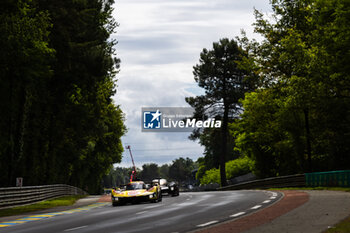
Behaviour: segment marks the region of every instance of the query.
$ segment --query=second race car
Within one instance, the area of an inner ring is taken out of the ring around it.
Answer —
[[[177,183],[173,181],[168,183],[169,182],[165,179],[161,178],[157,178],[153,180],[152,183],[157,183],[161,186],[160,187],[162,194],[166,194],[165,193],[172,196],[179,196],[179,187]]]

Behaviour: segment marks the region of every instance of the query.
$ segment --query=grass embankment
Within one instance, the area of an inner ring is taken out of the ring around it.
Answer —
[[[0,209],[0,217],[16,215],[35,211],[47,209],[56,207],[61,206],[68,206],[72,205],[79,199],[85,197],[85,196],[80,195],[76,195],[74,196],[70,196],[62,197],[50,200],[43,201],[33,204],[5,209]]]
[[[350,217],[348,217],[348,218],[335,225],[335,226],[327,230],[325,233],[349,233],[350,231]]]

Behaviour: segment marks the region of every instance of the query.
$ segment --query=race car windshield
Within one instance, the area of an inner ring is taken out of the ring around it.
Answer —
[[[143,185],[140,183],[130,183],[132,184],[128,184],[126,188],[126,190],[134,190],[143,189]]]

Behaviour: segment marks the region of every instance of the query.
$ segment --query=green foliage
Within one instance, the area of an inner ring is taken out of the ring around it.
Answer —
[[[129,182],[131,173],[132,173],[133,168],[131,167],[129,168],[117,167],[112,169],[111,169],[109,173],[105,176],[103,178],[103,184],[104,188],[113,188],[118,187],[118,186],[127,184]],[[138,173],[139,173],[138,169],[137,172]]]
[[[160,169],[157,164],[153,163],[149,163],[151,164],[145,164],[142,166],[142,170],[140,174],[138,176],[141,180],[148,181],[150,181],[156,178],[159,178],[160,176]]]
[[[231,125],[231,133],[236,139],[236,149],[255,160],[257,172],[261,177],[281,175],[310,171],[345,169],[350,165],[349,157],[345,156],[350,153],[350,121],[349,117],[350,107],[349,47],[350,39],[348,19],[350,14],[350,7],[347,1],[341,0],[328,1],[322,0],[295,1],[273,0],[271,2],[274,13],[273,20],[265,19],[264,15],[257,11],[255,13],[256,17],[255,30],[265,38],[261,43],[243,38],[239,39],[242,45],[248,52],[248,57],[240,63],[241,67],[258,76],[260,80],[259,88],[253,93],[246,94],[243,103],[244,112],[241,119]]]
[[[175,180],[179,182],[183,182],[188,181],[192,179],[192,170],[196,169],[195,164],[190,158],[183,158],[181,157],[173,161],[169,168],[169,175],[170,179]]]
[[[200,179],[200,183],[203,184],[208,184],[215,183],[219,184],[220,182],[220,170],[215,168],[211,169],[206,171],[204,176]]]
[[[0,128],[3,133],[0,137],[0,172],[0,186],[13,186],[16,177],[24,177],[24,185],[66,183],[83,188],[92,193],[100,192],[102,178],[110,169],[113,163],[120,162],[123,149],[120,138],[125,132],[123,112],[113,102],[111,97],[115,94],[116,81],[115,77],[119,68],[119,60],[115,58],[114,46],[116,42],[108,38],[117,25],[111,15],[113,1],[60,1],[48,2],[44,0],[15,0],[1,2],[0,25],[1,30],[0,45],[3,49],[0,55],[1,93],[1,106],[4,111],[1,115]]]
[[[164,178],[170,181],[177,181],[181,183],[185,183],[190,181],[194,181],[194,177],[192,177],[192,171],[198,166],[195,162],[189,158],[184,158],[180,157],[172,162],[171,164],[163,164],[161,167],[154,163],[143,164],[141,169],[137,168],[136,177],[146,182],[150,182],[156,178]],[[105,188],[112,188],[129,182],[131,171],[132,173],[133,168],[124,168],[118,167],[111,170],[108,175],[103,178]]]
[[[350,232],[350,219],[348,216],[348,218],[338,223],[334,226],[329,228],[325,233],[345,233]]]
[[[221,146],[222,138],[222,130],[219,128],[207,128],[202,131],[199,137],[199,143],[205,147],[204,150],[204,158],[203,165],[205,165],[206,169],[217,168],[219,168],[220,162],[219,158],[222,151],[222,144]],[[226,152],[227,150],[225,161],[228,161],[236,158],[240,156],[238,152],[233,150],[235,145],[235,143],[234,138],[229,133],[227,136]]]
[[[206,171],[211,169],[207,169],[205,165],[200,165],[197,172],[196,173],[196,180],[200,180],[205,174]]]
[[[36,115],[36,111],[44,106],[43,101],[45,97],[47,84],[51,74],[49,62],[54,54],[54,50],[48,46],[48,37],[51,26],[47,12],[37,10],[30,1],[2,1],[0,4],[2,10],[0,14],[0,44],[1,48],[0,59],[0,92],[1,100],[0,105],[1,109],[0,130],[1,131],[0,138],[0,184],[3,186],[14,184],[15,180],[16,170],[23,168],[21,165],[27,158],[25,147],[28,141],[27,138],[33,136],[31,131],[33,127],[39,127],[37,133],[39,134],[43,118]],[[36,147],[36,144],[31,144],[32,147]],[[36,172],[34,168],[32,172]]]
[[[303,115],[295,109],[285,109],[283,106],[285,105],[278,92],[268,89],[263,89],[247,94],[243,102],[245,110],[242,115],[242,119],[231,125],[231,132],[236,138],[237,150],[255,160],[256,174],[261,177],[265,177],[303,172],[305,164],[304,152],[305,146],[305,138],[303,128]]]
[[[203,49],[200,55],[199,64],[193,67],[193,73],[198,86],[205,89],[205,95],[186,98],[186,102],[195,109],[194,117],[200,119],[204,117],[204,121],[208,118],[213,118],[222,120],[221,130],[211,129],[201,131],[197,128],[190,137],[191,140],[200,139],[201,144],[205,146],[205,150],[207,163],[206,167],[220,167],[221,186],[226,186],[225,167],[225,163],[232,152],[232,143],[228,143],[228,141],[232,142],[234,140],[228,140],[228,123],[232,121],[238,114],[240,110],[239,98],[243,98],[245,92],[251,90],[251,84],[248,79],[245,79],[248,73],[244,70],[238,67],[238,62],[242,60],[246,55],[242,48],[238,46],[236,41],[225,38],[217,42],[213,43],[213,50]]]
[[[248,157],[243,157],[233,160],[232,160],[226,163],[226,174],[228,179],[230,179],[234,178],[238,176],[244,175],[253,171],[254,169],[254,161]]]
[[[254,161],[251,159],[247,157],[243,157],[234,160],[228,161],[226,164],[226,175],[227,179],[232,179],[238,176],[239,176],[252,172],[254,169]],[[219,169],[214,168],[214,169],[207,170],[203,176],[200,180],[201,185],[202,184],[219,183],[220,181],[220,173]]]
[[[159,174],[161,178],[170,179],[169,174],[169,170],[170,166],[167,164],[163,164],[163,165],[159,167]]]

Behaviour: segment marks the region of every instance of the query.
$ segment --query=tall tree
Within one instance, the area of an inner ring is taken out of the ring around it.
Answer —
[[[123,149],[120,138],[125,132],[123,111],[111,100],[116,91],[116,75],[119,69],[119,59],[115,58],[114,46],[117,42],[109,37],[117,25],[112,16],[112,1],[89,0],[69,1],[27,0],[6,0],[1,2],[0,25],[0,44],[2,48],[0,55],[0,73],[1,81],[0,92],[2,109],[0,125],[0,160],[0,186],[13,186],[15,177],[23,176],[25,185],[33,185],[59,183],[66,183],[85,188],[92,192],[99,192],[102,178],[116,162],[120,162]]]
[[[39,137],[42,129],[39,125],[44,122],[43,116],[38,116],[36,111],[42,107],[49,79],[51,75],[49,62],[54,52],[48,45],[48,40],[50,25],[49,18],[47,12],[38,10],[31,1],[21,0],[7,0],[0,3],[1,12],[0,13],[0,44],[1,48],[0,57],[0,94],[1,98],[0,105],[1,109],[0,122],[0,161],[0,186],[14,185],[16,177],[23,176],[23,165],[28,159],[26,148],[29,146],[35,147],[37,145],[30,145],[30,137]],[[33,173],[38,173],[38,163],[40,160],[38,154],[32,158],[33,163]]]
[[[146,181],[150,181],[156,178],[159,178],[160,176],[159,168],[157,164],[153,163],[149,163],[151,164],[145,164],[142,166],[142,170],[141,173],[138,178],[142,178],[141,179]]]
[[[120,186],[120,185],[124,185],[128,183],[130,179],[130,175],[133,169],[132,167],[128,168],[121,167],[117,167],[112,169],[111,169],[109,173],[103,179],[103,184],[104,188],[114,188]]]
[[[236,41],[225,38],[220,40],[218,43],[213,43],[213,50],[204,49],[200,55],[199,64],[196,65],[193,72],[195,79],[199,86],[205,89],[205,95],[194,97],[189,97],[185,99],[195,110],[194,116],[198,118],[207,117],[222,119],[220,151],[219,162],[220,167],[221,185],[227,186],[225,167],[226,158],[228,153],[227,149],[228,139],[228,124],[233,117],[238,115],[241,109],[239,103],[239,99],[244,97],[244,93],[250,89],[249,83],[244,78],[247,72],[239,68],[237,62],[241,60],[245,55],[244,51],[238,46]],[[191,138],[198,138],[202,132],[196,130]]]
[[[298,0],[294,1],[280,0],[271,1],[273,12],[273,20],[266,19],[260,12],[256,11],[256,17],[255,30],[265,38],[261,43],[246,43],[247,48],[251,48],[250,58],[245,61],[245,67],[250,67],[262,80],[260,88],[256,93],[247,95],[244,104],[245,111],[240,125],[239,142],[242,152],[250,153],[263,163],[266,157],[256,156],[263,151],[267,155],[274,158],[268,169],[275,175],[282,174],[279,170],[279,164],[290,160],[292,169],[284,169],[284,172],[291,173],[316,170],[325,170],[346,168],[350,165],[350,160],[344,155],[349,153],[350,138],[348,133],[350,125],[348,114],[350,110],[349,99],[350,80],[348,71],[350,67],[348,63],[350,38],[348,21],[350,13],[350,7],[347,1],[341,0],[328,1],[322,0]],[[265,122],[252,121],[258,114]],[[272,106],[268,111],[263,106]],[[263,127],[270,129],[263,133]]]
[[[76,1],[53,1],[38,0],[40,7],[50,12],[53,24],[50,40],[50,44],[56,51],[56,59],[52,66],[55,71],[50,83],[51,98],[49,144],[48,151],[50,155],[48,162],[57,164],[48,174],[49,178],[59,171],[64,171],[56,180],[68,180],[71,184],[86,188],[93,192],[97,190],[103,175],[110,169],[113,163],[120,162],[123,149],[120,138],[124,134],[123,115],[119,107],[114,104],[111,98],[115,91],[115,75],[118,71],[119,65],[119,60],[115,58],[114,46],[117,41],[109,39],[110,34],[114,31],[117,25],[112,16],[112,7],[113,1],[86,0]]]
[[[195,163],[189,158],[183,158],[181,157],[173,161],[169,168],[169,177],[171,180],[175,180],[179,182],[185,182],[192,179],[192,171],[195,167]]]
[[[169,179],[169,164],[163,164],[163,165],[159,167],[159,171],[161,179],[162,178]]]

